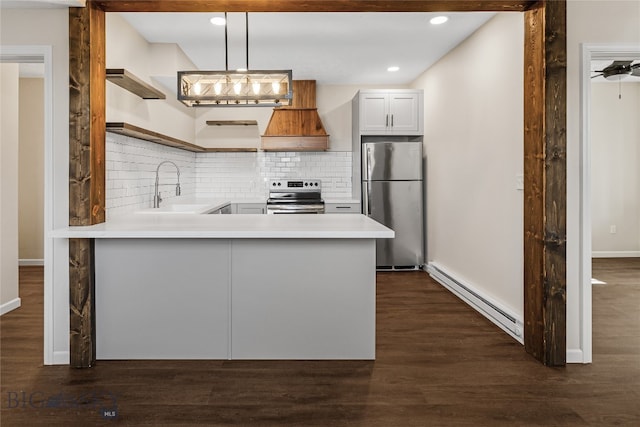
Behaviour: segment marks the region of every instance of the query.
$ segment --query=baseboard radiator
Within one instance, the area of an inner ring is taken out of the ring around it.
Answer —
[[[499,306],[497,303],[482,295],[470,285],[463,283],[455,278],[441,267],[434,263],[429,263],[426,268],[427,271],[431,277],[453,293],[458,297],[522,344],[524,344],[523,325],[522,319],[518,318],[508,310]]]

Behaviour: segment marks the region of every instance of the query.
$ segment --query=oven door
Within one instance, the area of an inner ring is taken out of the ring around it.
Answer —
[[[320,203],[310,204],[286,203],[267,203],[267,214],[324,214],[324,204]]]

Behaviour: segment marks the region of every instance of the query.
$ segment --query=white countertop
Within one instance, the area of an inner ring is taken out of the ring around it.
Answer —
[[[49,235],[55,238],[221,238],[225,239],[266,238],[320,238],[325,239],[394,238],[394,231],[363,215],[356,214],[352,215],[304,215],[300,214],[288,215],[197,215],[186,213],[148,215],[138,214],[124,215],[97,225],[67,227],[54,230]]]

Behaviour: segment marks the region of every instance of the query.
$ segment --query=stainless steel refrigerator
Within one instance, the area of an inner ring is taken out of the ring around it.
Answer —
[[[376,140],[376,142],[362,142],[362,213],[395,231],[395,239],[377,239],[376,244],[376,264],[379,269],[391,269],[395,270],[415,268],[424,264],[424,205],[422,140],[416,141],[414,137],[412,141],[398,141]]]

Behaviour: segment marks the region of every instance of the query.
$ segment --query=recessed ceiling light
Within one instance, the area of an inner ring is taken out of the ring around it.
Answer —
[[[431,19],[430,22],[433,25],[439,25],[444,23],[448,21],[448,17],[446,16],[438,16]]]
[[[210,19],[211,24],[219,26],[222,26],[226,24],[226,22],[225,18],[221,17],[214,17]]]
[[[387,71],[391,72],[395,72],[399,70],[399,67],[397,66],[390,66],[392,67],[388,67]]]

